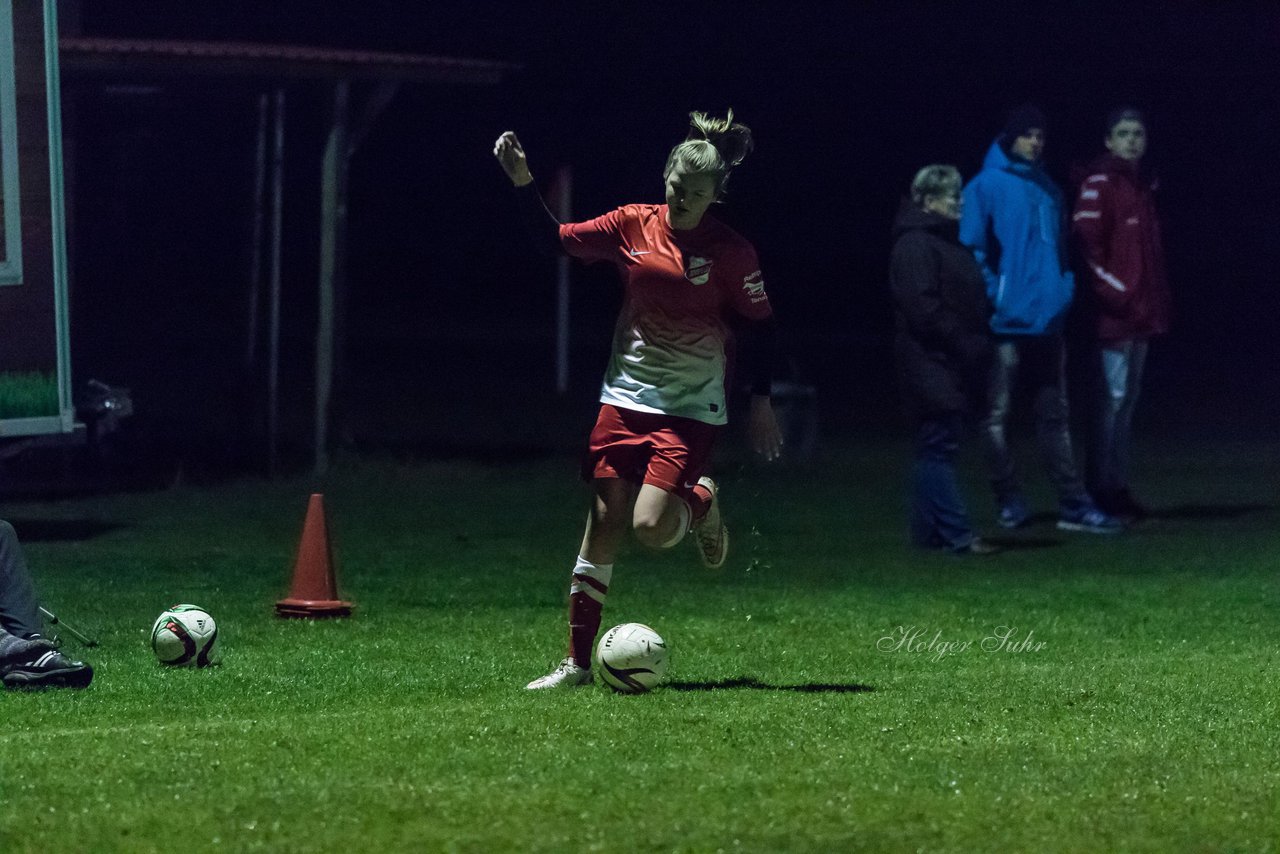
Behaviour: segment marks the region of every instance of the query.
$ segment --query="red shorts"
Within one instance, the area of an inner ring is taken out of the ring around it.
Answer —
[[[618,478],[637,484],[651,483],[669,492],[687,497],[707,468],[719,426],[687,418],[626,409],[603,404],[589,440],[589,450],[583,466],[584,480]]]

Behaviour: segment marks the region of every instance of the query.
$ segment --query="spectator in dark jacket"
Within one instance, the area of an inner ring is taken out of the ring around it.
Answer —
[[[1133,496],[1129,487],[1129,452],[1133,415],[1140,390],[1150,337],[1169,331],[1170,302],[1159,223],[1154,202],[1155,180],[1142,168],[1148,140],[1143,114],[1131,108],[1121,108],[1108,115],[1104,143],[1108,151],[1092,164],[1079,189],[1072,221],[1072,229],[1098,347],[1098,359],[1103,379],[1090,451],[1090,489],[1102,510],[1131,520],[1146,515],[1145,509]]]
[[[895,356],[903,399],[916,425],[910,525],[911,541],[918,546],[971,554],[989,554],[997,550],[974,535],[957,481],[955,463],[965,416],[982,405],[992,352],[989,329],[990,312],[983,272],[969,250],[957,241],[961,204],[961,176],[953,166],[933,165],[921,169],[911,184],[911,205],[905,205],[895,224],[890,279],[896,311]]]

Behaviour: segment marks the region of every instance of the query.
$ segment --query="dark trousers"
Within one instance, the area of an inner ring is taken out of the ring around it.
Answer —
[[[1077,468],[1069,426],[1065,373],[1065,346],[1061,336],[1007,337],[998,341],[989,390],[989,410],[983,426],[984,441],[992,485],[998,503],[1002,506],[1021,496],[1021,483],[1007,437],[1007,424],[1012,406],[1011,399],[1019,380],[1029,386],[1033,399],[1036,436],[1047,473],[1057,492],[1061,508],[1065,511],[1087,504],[1089,500]]]
[[[7,521],[0,520],[0,626],[12,634],[22,637],[42,632],[43,624],[34,587],[23,552],[14,529]]]
[[[1090,460],[1090,486],[1102,493],[1115,493],[1129,488],[1129,451],[1131,442],[1133,417],[1140,393],[1149,342],[1143,338],[1109,343],[1102,346],[1098,357],[1101,375]]]
[[[963,419],[959,413],[945,413],[921,419],[917,430],[912,480],[910,518],[910,534],[913,545],[926,548],[964,549],[973,541],[974,535],[960,491],[955,464],[963,428]]]

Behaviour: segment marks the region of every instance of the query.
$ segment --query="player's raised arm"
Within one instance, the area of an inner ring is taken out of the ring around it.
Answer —
[[[529,170],[526,154],[514,131],[506,131],[499,136],[494,145],[493,154],[516,189],[520,212],[535,249],[541,254],[550,256],[560,252],[559,222],[546,206]]]
[[[493,152],[495,156],[515,187],[521,187],[531,184],[533,179],[528,166],[526,154],[515,132],[511,131],[506,131],[496,140]]]

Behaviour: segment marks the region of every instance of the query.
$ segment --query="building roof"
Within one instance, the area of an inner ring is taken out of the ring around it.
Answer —
[[[156,76],[234,76],[306,79],[356,78],[493,85],[521,67],[513,63],[477,59],[293,45],[266,44],[243,42],[208,42],[81,37],[63,37],[59,39],[61,69],[64,74],[101,76],[116,73]]]

